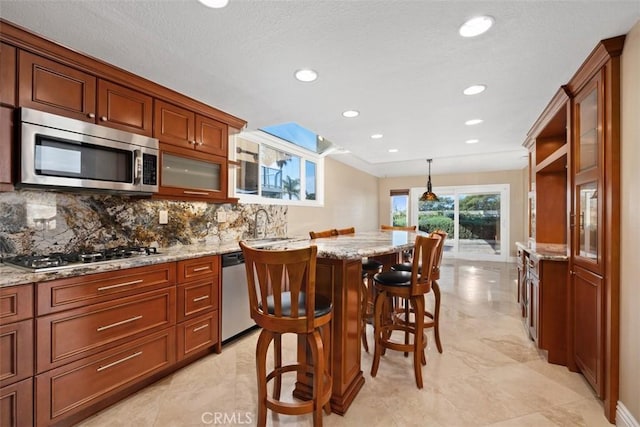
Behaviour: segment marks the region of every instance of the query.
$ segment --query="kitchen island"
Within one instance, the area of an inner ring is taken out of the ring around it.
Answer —
[[[333,390],[331,400],[332,411],[344,415],[365,382],[361,366],[361,350],[360,337],[362,264],[360,260],[364,257],[374,257],[383,263],[386,268],[397,262],[399,253],[413,247],[417,233],[404,231],[376,231],[357,233],[316,239],[304,242],[289,242],[269,246],[273,249],[291,249],[303,247],[312,244],[318,247],[318,255],[316,277],[316,288],[318,293],[331,299],[333,303],[333,319],[331,347],[331,370],[333,378]],[[308,379],[305,375],[299,375],[294,393],[296,397],[309,398],[311,391]],[[300,339],[298,345],[298,357],[306,357],[306,346],[304,339]]]

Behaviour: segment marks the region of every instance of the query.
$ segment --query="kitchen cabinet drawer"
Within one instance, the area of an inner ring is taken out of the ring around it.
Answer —
[[[147,377],[168,367],[175,362],[175,326],[91,357],[57,368],[36,377],[36,425],[48,425],[69,417]]]
[[[33,379],[29,378],[5,387],[0,388],[0,426],[5,427],[24,427],[33,425]]]
[[[19,54],[19,87],[18,94],[20,107],[27,107],[84,121],[95,123],[96,91],[96,77],[65,65],[21,50]]]
[[[37,311],[38,315],[42,315],[83,306],[112,300],[139,293],[174,285],[176,278],[175,263],[164,263],[160,264],[70,278],[40,283],[37,287],[38,296],[37,300],[38,304]]]
[[[80,308],[37,318],[37,334],[38,338],[37,359],[37,372],[39,373],[123,343],[124,340],[135,338],[175,325],[176,312],[175,301],[175,288],[171,287],[123,298],[113,301]]]
[[[0,324],[6,324],[34,317],[33,316],[33,286],[31,284],[27,285],[13,286],[0,288]]]
[[[0,387],[5,386],[20,381],[33,375],[33,320],[29,319],[11,324],[0,326]]]
[[[177,317],[178,322],[183,321],[184,319],[198,315],[208,311],[218,309],[218,289],[219,275],[214,276],[201,280],[178,286],[177,291],[178,310]]]
[[[198,258],[180,261],[178,263],[178,282],[183,283],[188,280],[195,279],[213,274],[219,274],[220,268],[220,256],[207,256]]]
[[[203,350],[219,342],[218,317],[220,311],[216,310],[191,320],[188,320],[178,325],[177,329],[178,349],[178,360],[181,360],[201,350]]]

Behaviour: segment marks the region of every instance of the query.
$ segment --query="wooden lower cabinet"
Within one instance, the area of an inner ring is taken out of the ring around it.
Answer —
[[[604,307],[603,294],[604,285],[603,277],[580,267],[574,265],[573,272],[573,300],[575,308],[573,314],[573,342],[575,363],[600,398],[604,396]]]
[[[37,318],[37,372],[39,373],[72,361],[89,356],[94,353],[121,344],[125,340],[135,338],[175,324],[175,287],[170,287],[105,303],[93,305]]]
[[[36,396],[36,426],[51,425],[72,416],[139,381],[163,370],[175,363],[175,326],[117,347],[63,366],[36,376],[35,392]]]
[[[216,352],[221,352],[221,330],[219,304],[221,299],[220,268],[220,256],[207,256],[178,262],[177,269],[178,286],[177,311],[178,360],[182,360],[213,346]]]
[[[23,427],[33,425],[33,378],[30,377],[22,381],[0,388],[0,426],[5,427]]]
[[[177,327],[177,335],[178,339],[177,346],[177,355],[179,361],[212,346],[219,343],[219,319],[218,310],[215,310],[190,320],[180,323]]]
[[[29,319],[18,322],[0,326],[0,387],[29,378],[33,375],[33,320]]]

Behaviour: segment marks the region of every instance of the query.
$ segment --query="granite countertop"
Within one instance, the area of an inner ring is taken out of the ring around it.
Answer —
[[[565,261],[569,258],[568,246],[564,244],[530,242],[524,243],[520,242],[516,242],[516,246],[529,253],[531,257],[540,260]]]
[[[295,249],[309,246],[311,244],[316,245],[318,249],[318,257],[330,259],[355,259],[401,251],[407,249],[413,248],[415,243],[415,237],[418,235],[427,235],[419,232],[395,231],[370,231],[315,239],[303,241],[283,242],[270,245],[267,249]]]
[[[125,259],[93,263],[81,264],[62,268],[54,271],[36,272],[25,271],[5,264],[0,264],[0,287],[12,286],[29,283],[34,283],[89,274],[98,273],[188,259],[234,252],[239,250],[238,241],[232,241],[216,245],[206,244],[198,244],[160,248],[158,255],[136,257]],[[287,240],[277,241],[257,240],[249,243],[267,249],[293,249],[307,247],[311,244],[318,246],[318,257],[336,259],[354,259],[382,254],[411,248],[414,244],[416,233],[403,231],[373,231],[312,240],[300,237],[282,238]]]

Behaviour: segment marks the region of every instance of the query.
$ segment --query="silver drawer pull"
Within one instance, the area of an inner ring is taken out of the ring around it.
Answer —
[[[192,191],[188,190],[184,190],[183,192],[184,194],[197,195],[209,195],[209,193],[208,192]]]
[[[207,270],[209,269],[209,266],[203,266],[205,267],[201,267],[195,268],[194,267],[193,272],[197,272]]]
[[[209,297],[209,295],[204,295],[204,296],[193,298],[193,302],[197,302],[208,299]]]
[[[132,281],[108,286],[100,287],[96,290],[101,291],[102,291],[120,287],[141,283],[145,280],[141,279],[140,279],[138,280]]]
[[[142,319],[143,315],[140,315],[124,320],[105,326],[98,327],[97,330],[98,332],[128,323],[141,319]]]
[[[108,364],[103,366],[98,367],[95,371],[100,372],[104,370],[112,367],[121,363],[139,356],[142,355],[142,351],[138,351],[138,352],[132,354],[121,359]]]
[[[193,329],[193,332],[197,332],[203,329],[209,328],[208,327],[209,325],[207,324],[203,324],[205,325],[202,325]]]

